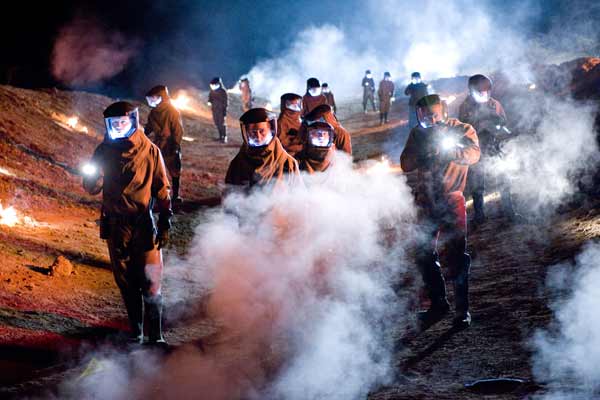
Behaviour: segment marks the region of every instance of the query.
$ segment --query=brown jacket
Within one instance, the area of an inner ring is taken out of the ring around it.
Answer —
[[[152,138],[152,142],[157,145],[165,158],[179,150],[184,132],[182,120],[180,113],[169,100],[163,100],[157,107],[153,108],[149,114],[147,122],[144,129],[146,135]]]
[[[302,116],[304,116],[312,111],[313,109],[322,104],[328,104],[327,97],[323,94],[316,96],[312,96],[307,92],[302,99],[302,104],[303,108],[302,112]]]
[[[285,150],[293,157],[302,150],[303,145],[299,134],[301,125],[300,112],[295,112],[283,107],[278,119],[278,137]]]
[[[225,183],[230,185],[243,186],[250,188],[256,185],[261,186],[272,184],[292,183],[299,179],[299,170],[297,161],[285,151],[278,138],[276,136],[265,149],[253,149],[244,144],[241,148],[239,152],[230,163],[225,179]]]
[[[378,95],[380,103],[380,112],[384,113],[388,113],[390,109],[391,105],[391,99],[394,95],[395,88],[393,82],[385,79],[380,82],[378,90]]]
[[[471,125],[463,123],[456,119],[450,117],[445,125],[435,131],[414,127],[410,133],[400,159],[402,169],[406,172],[417,170],[419,185],[417,192],[431,201],[438,199],[453,192],[463,192],[465,187],[469,165],[475,164],[479,160],[480,152],[478,138],[476,132]],[[455,154],[445,156],[437,150],[438,146],[437,141],[445,135],[454,135],[463,147],[456,150]]]
[[[317,172],[322,172],[328,169],[332,163],[335,156],[335,150],[333,146],[326,150],[326,155],[314,153],[310,149],[304,148],[297,156],[298,161],[300,170],[308,172],[310,174]]]
[[[86,191],[92,194],[97,194],[102,190],[103,198],[103,213],[108,216],[136,216],[149,213],[151,198],[156,198],[160,213],[166,212],[170,213],[171,206],[169,193],[170,187],[165,168],[164,162],[159,148],[148,139],[141,130],[136,130],[129,139],[114,141],[107,139],[96,148],[91,160],[102,173],[98,178],[84,178],[83,185]]]
[[[337,108],[336,106],[334,94],[331,92],[327,92],[329,93],[324,93],[324,97],[325,96],[327,100],[327,104],[331,106],[335,114],[336,112],[337,114]]]
[[[497,119],[506,124],[506,114],[500,102],[492,98],[487,102],[482,104],[475,102],[469,95],[459,108],[459,120],[463,122],[471,125],[476,129],[480,143],[481,150],[485,153],[487,151],[492,139],[490,130],[494,128],[488,124],[498,125]]]
[[[340,150],[352,155],[352,151],[351,136],[339,122],[337,118],[332,112],[330,107],[325,107],[321,106],[309,115],[304,116],[306,121],[316,121],[322,119],[333,127],[335,133],[334,142],[336,149]],[[303,130],[307,128],[304,123],[301,128],[301,136],[304,134]]]

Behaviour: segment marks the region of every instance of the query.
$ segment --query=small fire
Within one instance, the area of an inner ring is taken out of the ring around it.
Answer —
[[[15,226],[19,221],[16,210],[14,207],[3,208],[2,204],[0,202],[0,225],[5,225],[11,227]]]
[[[67,125],[71,127],[72,128],[76,128],[79,121],[78,117],[71,117],[67,119]]]
[[[390,160],[385,157],[382,157],[381,160],[370,166],[365,169],[365,173],[369,175],[381,175],[393,173],[401,172],[401,168],[399,166],[395,166],[391,164]]]
[[[178,110],[183,111],[193,111],[193,109],[190,104],[191,100],[191,99],[185,92],[181,91],[180,91],[178,95],[175,97],[171,99],[171,102]]]
[[[186,136],[183,136],[182,139],[184,141],[190,142],[194,142],[195,140],[194,138]]]
[[[14,177],[15,175],[8,170],[4,168],[0,167],[0,174],[5,175],[10,177]]]
[[[78,116],[67,116],[62,114],[52,113],[52,117],[57,124],[63,128],[87,134],[89,133],[89,129],[85,126],[81,124]]]

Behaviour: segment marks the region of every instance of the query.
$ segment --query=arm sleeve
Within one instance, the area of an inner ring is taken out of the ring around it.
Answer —
[[[92,195],[96,195],[100,193],[103,187],[103,174],[102,172],[97,176],[91,177],[84,175],[83,178],[83,186],[86,191],[87,192]],[[102,171],[102,153],[101,146],[98,146],[95,151],[89,163],[96,165],[99,171]]]
[[[150,136],[152,133],[156,133],[160,130],[153,116],[152,112],[151,112],[148,117],[147,123],[146,124],[144,128],[144,133],[145,131],[146,136]]]
[[[477,134],[474,128],[470,124],[466,124],[466,130],[462,139],[461,143],[465,146],[457,151],[457,163],[465,165],[470,165],[474,164],[478,162],[480,157],[480,149]]]
[[[160,214],[172,214],[171,208],[170,189],[170,185],[167,177],[165,164],[161,152],[157,150],[156,155],[156,159],[152,187],[152,196],[156,199]]]
[[[462,122],[469,122],[465,120],[468,118],[467,117],[466,104],[466,102],[464,102],[459,106],[459,110],[458,119]]]
[[[409,84],[405,89],[404,94],[407,96],[411,95],[410,94],[410,88],[411,88]]]
[[[409,135],[406,143],[402,153],[400,157],[400,161],[402,170],[406,172],[410,172],[418,168],[418,164],[417,160],[418,154],[418,150],[414,132],[416,131],[412,130]]]
[[[178,148],[181,144],[182,138],[184,133],[183,124],[181,115],[180,116],[179,112],[173,114],[173,117],[171,123],[171,128],[172,136],[173,140]]]

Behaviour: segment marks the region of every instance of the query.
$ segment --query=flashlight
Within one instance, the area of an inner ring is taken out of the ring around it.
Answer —
[[[441,142],[441,146],[444,151],[448,151],[456,147],[457,147],[457,142],[455,138],[451,137],[444,137]]]
[[[81,168],[81,171],[84,175],[89,176],[94,176],[98,173],[97,168],[94,164],[89,163],[85,163]]]

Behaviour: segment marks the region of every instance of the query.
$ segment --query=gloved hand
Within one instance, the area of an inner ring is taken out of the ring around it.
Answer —
[[[168,244],[169,240],[169,230],[171,227],[170,219],[172,214],[171,212],[167,213],[160,213],[159,217],[157,230],[157,234],[155,239],[155,243],[158,247],[159,250],[164,247]]]

